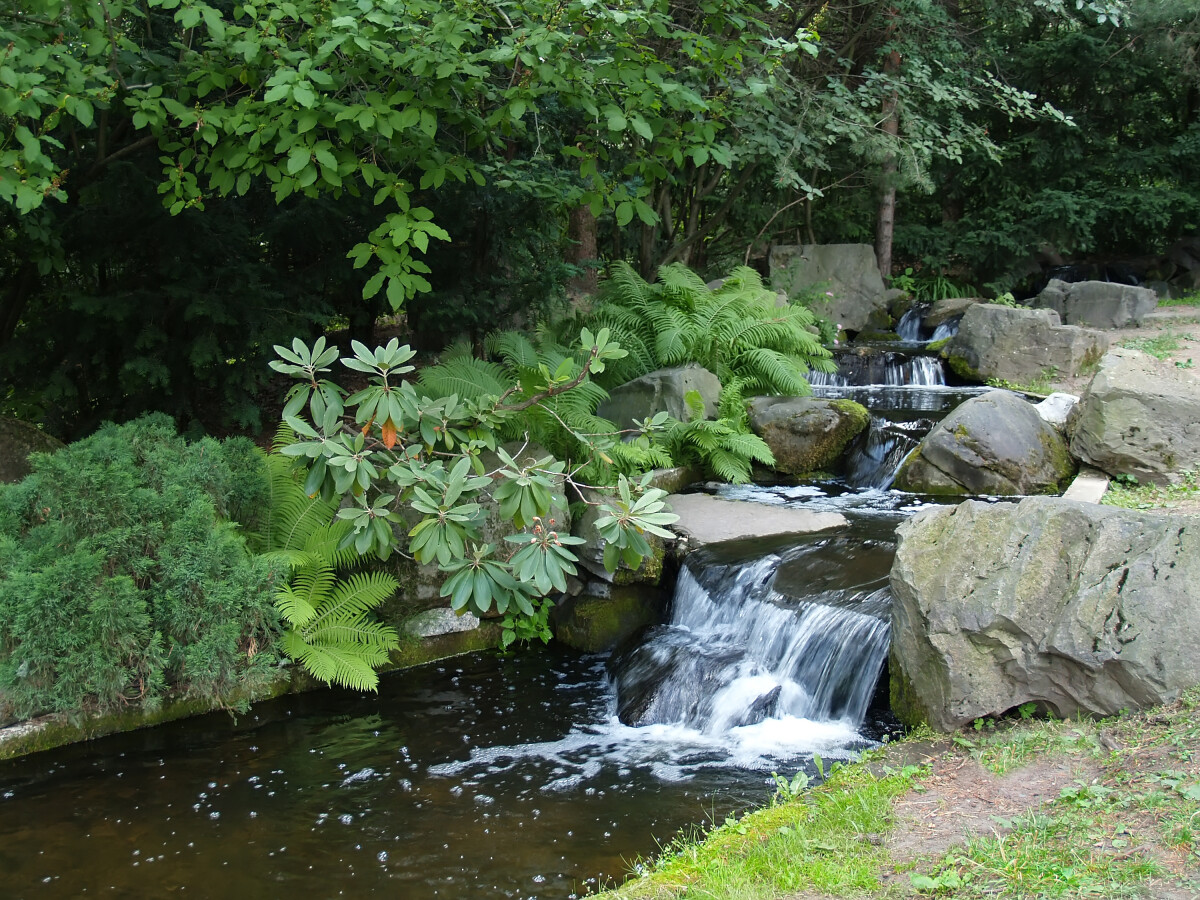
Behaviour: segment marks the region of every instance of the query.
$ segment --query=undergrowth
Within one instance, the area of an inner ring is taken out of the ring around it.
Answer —
[[[1200,470],[1192,470],[1181,474],[1179,483],[1166,485],[1140,484],[1130,476],[1112,482],[1101,500],[1102,504],[1132,509],[1172,508],[1183,501],[1200,499]]]
[[[271,600],[272,566],[248,552],[238,524],[252,527],[265,496],[265,478],[254,446],[247,440],[184,442],[167,416],[151,415],[124,425],[106,425],[90,437],[51,454],[31,457],[33,473],[20,483],[0,486],[0,720],[49,712],[113,711],[138,702],[154,709],[168,690],[217,703],[273,666],[278,619]]]
[[[614,900],[705,897],[744,900],[821,897],[1049,898],[1107,898],[1161,896],[1159,889],[1170,884],[1173,896],[1184,896],[1200,884],[1200,726],[1200,689],[1189,691],[1175,705],[1101,721],[1067,721],[1035,718],[1032,703],[1020,708],[1018,719],[984,720],[939,742],[922,730],[891,747],[865,754],[862,763],[834,768],[825,784],[806,790],[804,780],[775,779],[779,789],[773,806],[724,823],[700,842],[676,841],[659,860],[637,867],[640,875],[606,895]],[[954,794],[936,794],[937,773],[960,768],[973,760],[995,775],[1017,777],[1024,766],[1061,759],[1069,775],[1048,801],[1010,818],[992,815],[989,834],[970,836],[936,858],[920,857],[920,850],[890,853],[889,835],[897,825],[894,803],[908,793],[929,797],[943,820],[954,815]],[[931,766],[888,766],[889,760],[915,757],[933,761]]]

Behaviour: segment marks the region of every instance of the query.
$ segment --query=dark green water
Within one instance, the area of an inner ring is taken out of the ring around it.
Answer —
[[[611,700],[600,658],[550,650],[507,659],[483,653],[385,678],[378,698],[327,691],[263,704],[235,723],[222,713],[0,764],[0,895],[9,898],[189,896],[212,897],[281,896],[292,890],[313,898],[381,894],[406,898],[579,897],[601,882],[625,878],[636,859],[650,854],[684,827],[769,801],[772,790],[768,766],[793,771],[806,759],[757,758],[722,741],[667,725],[632,730],[609,719]],[[831,756],[828,736],[815,734],[813,745]]]

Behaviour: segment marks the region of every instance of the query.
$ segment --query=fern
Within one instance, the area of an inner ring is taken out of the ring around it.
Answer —
[[[375,690],[378,684],[377,667],[387,662],[389,651],[399,646],[397,631],[370,618],[371,611],[398,589],[398,581],[383,573],[351,573],[340,579],[336,571],[348,569],[358,560],[352,545],[342,546],[351,526],[346,521],[333,519],[337,504],[306,496],[289,459],[274,453],[265,457],[271,488],[260,551],[290,568],[290,580],[277,586],[274,597],[275,607],[288,626],[283,638],[284,651],[317,679],[356,690]]]

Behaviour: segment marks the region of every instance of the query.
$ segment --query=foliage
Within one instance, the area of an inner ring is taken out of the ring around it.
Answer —
[[[534,601],[534,613],[526,614],[519,610],[511,610],[502,617],[501,622],[502,633],[501,640],[501,649],[507,649],[515,642],[523,643],[536,639],[547,644],[553,635],[549,623],[549,615],[554,603],[548,598],[542,598]]]
[[[1181,474],[1179,482],[1167,485],[1139,485],[1136,478],[1115,479],[1101,500],[1103,504],[1135,509],[1169,508],[1177,505],[1182,501],[1195,501],[1200,499],[1200,472],[1189,471]]]
[[[275,347],[280,357],[271,366],[298,381],[287,397],[283,418],[300,440],[281,449],[283,454],[306,462],[305,493],[338,503],[337,518],[353,526],[337,546],[386,559],[398,545],[422,564],[434,563],[451,575],[441,587],[453,607],[481,613],[513,607],[532,617],[531,597],[566,588],[565,576],[576,573],[571,546],[581,539],[557,533],[547,522],[551,504],[563,482],[582,492],[564,463],[549,457],[520,463],[498,446],[498,433],[507,421],[576,389],[625,354],[604,329],[595,334],[582,330],[582,364],[567,356],[555,370],[540,364],[524,383],[513,382],[498,393],[429,397],[402,376],[412,371],[412,350],[395,340],[373,351],[354,341],[353,355],[344,359],[320,337],[311,348],[296,338],[291,348]],[[664,526],[677,518],[663,509],[665,492],[648,486],[648,477],[634,484],[621,477],[617,507],[600,504],[608,516],[599,522],[624,549],[626,561],[637,559],[644,532],[670,537]],[[505,538],[516,550],[508,557],[480,539],[485,491],[490,491],[504,518],[513,521],[520,533]],[[324,376],[337,361],[367,377],[367,387],[350,395]],[[487,472],[482,455],[485,450],[497,454],[496,468]],[[397,537],[396,526],[408,529],[406,543]],[[403,517],[402,509],[416,519],[414,525]]]
[[[759,274],[745,266],[734,270],[714,291],[694,272],[681,264],[664,265],[651,285],[626,264],[617,262],[588,321],[607,327],[629,355],[606,371],[601,384],[615,385],[662,367],[694,362],[716,374],[732,399],[722,403],[723,411],[736,407],[736,397],[758,393],[807,394],[805,375],[809,370],[832,371],[831,355],[809,330],[816,318],[807,307],[788,304],[777,306],[777,295],[764,287]]]
[[[352,529],[348,521],[335,519],[336,503],[306,494],[292,462],[280,454],[264,456],[271,487],[270,500],[263,510],[268,519],[253,546],[269,558],[279,559],[290,568],[290,579],[279,583],[274,594],[275,606],[286,626],[281,643],[282,652],[302,665],[310,674],[328,684],[333,682],[354,690],[377,690],[376,669],[388,661],[389,652],[399,646],[397,631],[370,618],[371,611],[394,594],[399,586],[394,577],[382,572],[353,572],[358,556],[342,543]],[[276,446],[288,446],[286,440]]]
[[[1184,306],[1195,307],[1200,306],[1200,291],[1193,291],[1178,297],[1161,297],[1158,301],[1158,306],[1164,307],[1171,306]]]
[[[1046,367],[1036,377],[1027,382],[1013,382],[1006,379],[990,378],[986,382],[988,386],[1027,394],[1040,395],[1047,395],[1052,391],[1053,381],[1057,374],[1057,367]]]
[[[1061,111],[1063,117],[1011,118],[1001,109],[984,109],[978,120],[996,146],[991,161],[971,149],[963,155],[963,164],[935,166],[936,195],[897,227],[897,242],[907,255],[939,265],[965,266],[976,278],[1002,291],[1016,288],[1035,267],[1035,253],[1049,259],[1086,256],[1106,260],[1139,257],[1165,250],[1174,240],[1194,232],[1200,201],[1196,186],[1200,155],[1194,99],[1200,80],[1196,59],[1198,32],[1196,5],[1174,0],[1133,0],[1117,23],[1107,16],[1075,14],[1064,17],[1038,10],[1026,18],[990,17],[985,6],[976,45],[1007,82]]]
[[[268,561],[250,555],[231,517],[253,526],[253,515],[265,495],[264,476],[252,446],[244,440],[183,442],[165,417],[151,416],[123,426],[106,425],[91,437],[51,455],[34,457],[34,473],[19,484],[0,486],[0,709],[22,717],[50,711],[111,711],[139,701],[153,707],[169,690],[221,704],[234,690],[263,676],[276,659],[274,640],[278,620],[270,601],[272,571]]]

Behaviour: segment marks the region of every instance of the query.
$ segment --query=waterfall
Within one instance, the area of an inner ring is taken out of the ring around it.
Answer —
[[[887,588],[826,590],[805,598],[786,597],[773,588],[782,557],[770,555],[744,565],[710,566],[696,574],[689,563],[679,575],[670,623],[652,630],[643,643],[612,658],[610,672],[617,688],[618,715],[627,724],[679,723],[713,735],[766,720],[789,718],[821,722],[840,721],[857,727],[866,715],[888,648],[890,626],[887,618],[890,599]]]
[[[939,386],[945,384],[945,375],[941,359],[929,356],[916,356],[890,351],[840,354],[838,358],[838,371],[833,374],[811,372],[807,377],[813,387],[878,385],[899,386]]]
[[[901,341],[912,342],[920,342],[922,339],[920,334],[923,315],[926,311],[924,307],[914,306],[905,312],[897,324],[896,332]]]
[[[847,452],[845,462],[845,483],[852,487],[886,489],[890,487],[900,464],[934,425],[933,419],[917,419],[905,421],[891,421],[873,414],[867,429],[856,439]]]

